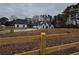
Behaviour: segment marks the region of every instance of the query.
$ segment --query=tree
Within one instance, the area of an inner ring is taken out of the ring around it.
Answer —
[[[4,25],[8,20],[9,19],[5,17],[1,17],[3,18],[0,18],[0,21],[1,25]]]
[[[53,21],[51,22],[54,26],[55,28],[56,26],[56,20],[57,16],[56,15],[53,17]]]
[[[54,15],[53,23],[55,27],[65,27],[65,22],[66,22],[64,18],[64,15],[63,14],[59,14],[55,16]]]
[[[14,26],[14,20],[12,21],[7,21],[5,24],[5,26]]]
[[[76,18],[77,14],[78,12],[79,14],[78,10],[79,12],[79,3],[75,5],[71,5],[66,8],[63,13],[65,15],[65,19],[68,20],[69,16],[71,16],[71,21],[73,22],[69,25],[72,25],[70,27],[74,26],[73,21],[75,21],[76,26],[74,27],[77,27],[78,26],[77,21],[77,16]]]
[[[14,15],[12,15],[11,18],[11,20],[15,20],[19,18],[18,17]]]
[[[38,14],[37,16],[36,14],[34,17],[33,15],[32,21],[33,23],[36,22],[40,21],[39,18]]]
[[[28,28],[32,28],[33,26],[32,21],[29,21],[27,25]]]
[[[52,20],[53,20],[51,15],[48,15],[48,16],[50,20],[48,21],[52,22]]]

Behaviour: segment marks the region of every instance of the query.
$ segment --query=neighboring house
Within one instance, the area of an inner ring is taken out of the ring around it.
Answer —
[[[16,19],[14,22],[15,29],[16,28],[21,28],[19,29],[27,28],[27,20],[21,19]]]
[[[34,23],[33,28],[40,29],[50,29],[54,28],[54,26],[48,22],[36,22],[38,23]]]

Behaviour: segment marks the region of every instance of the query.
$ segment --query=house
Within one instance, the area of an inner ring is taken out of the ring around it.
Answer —
[[[22,29],[27,28],[27,20],[21,19],[16,19],[14,22],[15,29],[16,28]]]
[[[35,24],[34,22],[33,28],[38,29],[51,29],[55,27],[50,23],[48,22],[36,22]]]

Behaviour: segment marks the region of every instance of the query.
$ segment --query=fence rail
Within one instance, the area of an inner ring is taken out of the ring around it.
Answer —
[[[40,43],[40,49],[31,51],[26,52],[22,53],[19,54],[24,55],[29,55],[27,54],[32,55],[41,55],[39,54],[43,55],[48,54],[53,52],[60,51],[66,49],[75,47],[79,46],[79,42],[71,43],[62,45],[50,47],[46,48],[46,37],[47,37],[45,33],[42,33],[41,36],[41,43],[40,41],[41,45]],[[66,38],[70,38],[70,36],[69,36]],[[62,38],[66,37],[66,36],[63,37],[62,35]],[[60,36],[61,37],[59,34],[58,39],[59,37]]]
[[[79,46],[79,42],[74,42],[76,43],[71,43],[62,45],[51,47],[46,48],[45,54],[48,54],[54,52],[59,51],[70,48]],[[18,55],[40,55],[40,49],[36,50],[35,50],[22,53],[18,53]]]
[[[79,55],[79,51],[71,54],[69,55]]]
[[[47,54],[58,51],[70,48],[79,46],[79,42],[77,42],[66,44],[61,45],[57,46],[50,47],[46,47],[46,42],[47,38],[49,40],[53,39],[51,40],[63,40],[69,38],[79,37],[79,33],[77,33],[77,29],[74,33],[74,30],[71,34],[71,31],[68,31],[67,33],[67,31],[62,34],[52,34],[46,35],[46,33],[41,33],[41,35],[29,36],[20,36],[16,37],[18,36],[14,37],[9,37],[5,38],[7,37],[3,38],[0,38],[0,47],[1,45],[14,44],[25,43],[30,42],[28,43],[34,42],[40,40],[40,49],[26,52],[20,53],[17,54],[26,55],[43,55]],[[10,28],[6,28],[6,29],[10,29],[11,34],[13,31],[14,33],[14,29],[15,29],[12,25]],[[50,32],[49,30],[48,32]],[[57,29],[57,31],[58,31],[58,30]],[[44,32],[44,31],[43,30],[43,32]],[[69,32],[70,32],[70,33],[69,34]]]
[[[37,41],[41,39],[41,36],[40,35],[36,35],[34,36],[23,36],[13,37],[9,37],[5,38],[7,37],[3,38],[0,38],[0,45],[11,44],[17,44],[22,43],[33,42]],[[70,38],[79,37],[79,33],[70,33],[66,34],[67,33],[63,34],[52,34],[46,35],[46,39],[52,40],[50,39],[55,40],[57,39],[58,40],[63,40],[67,38]]]

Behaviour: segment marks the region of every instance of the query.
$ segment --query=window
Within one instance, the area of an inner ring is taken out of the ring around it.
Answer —
[[[44,26],[43,27],[44,29]]]
[[[19,27],[19,25],[16,26]]]
[[[48,26],[45,27],[48,28]]]

